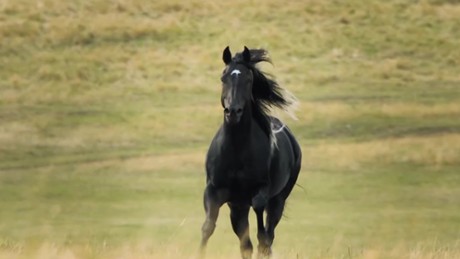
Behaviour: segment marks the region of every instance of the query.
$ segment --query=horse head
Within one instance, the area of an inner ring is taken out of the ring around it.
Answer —
[[[244,46],[244,52],[236,54],[233,58],[229,48],[227,46],[223,52],[223,60],[226,66],[221,77],[222,85],[221,103],[224,109],[224,114],[225,122],[229,124],[237,124],[240,122],[244,112],[248,110],[252,96],[253,74],[251,70],[248,66],[251,60],[251,55],[249,49]]]

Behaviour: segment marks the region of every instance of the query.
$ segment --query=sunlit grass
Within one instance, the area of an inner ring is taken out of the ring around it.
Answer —
[[[204,214],[201,201],[204,184],[204,159],[208,144],[221,122],[220,91],[221,51],[228,44],[235,53],[244,47],[268,49],[275,64],[262,66],[277,77],[278,82],[299,97],[298,121],[282,116],[301,143],[304,153],[303,170],[286,209],[286,215],[279,226],[274,247],[274,258],[460,258],[459,213],[460,120],[459,27],[460,6],[453,0],[393,1],[230,1],[219,3],[211,1],[110,1],[4,0],[0,5],[0,258],[195,258]],[[228,221],[228,209],[224,206],[208,252],[209,258],[238,258],[238,242]],[[251,213],[251,236],[256,244],[254,217]]]
[[[10,251],[0,251],[0,258],[10,259],[35,258],[57,259],[114,258],[112,259],[130,258],[134,259],[155,258],[187,259],[199,258],[198,253],[190,251],[186,252],[182,248],[169,244],[163,244],[162,247],[153,245],[147,241],[135,244],[127,245],[115,248],[106,246],[103,244],[99,247],[76,247],[68,246],[64,247],[49,243],[38,245],[34,248],[17,246]],[[424,259],[435,258],[444,259],[457,258],[459,254],[448,247],[437,247],[436,244],[426,245],[419,244],[414,248],[409,249],[406,247],[399,245],[387,250],[380,248],[376,248],[362,249],[349,246],[343,249],[339,248],[340,244],[336,243],[330,249],[322,251],[317,254],[310,256],[306,256],[305,254],[290,250],[274,253],[272,258],[316,258],[320,259],[331,258],[383,259],[384,258],[397,258]],[[209,258],[223,259],[235,258],[235,255],[228,252],[206,253]]]
[[[372,141],[353,143],[319,143],[313,146],[304,147],[306,155],[311,160],[306,160],[306,166],[313,166],[337,168],[358,168],[362,169],[371,165],[378,166],[384,166],[402,164],[407,163],[422,166],[437,168],[447,166],[458,166],[458,158],[460,154],[460,136],[457,134],[448,134],[446,135],[415,137],[407,137],[392,139],[385,139]]]

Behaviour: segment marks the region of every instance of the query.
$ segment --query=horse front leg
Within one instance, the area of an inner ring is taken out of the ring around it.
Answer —
[[[202,258],[204,259],[206,246],[208,241],[210,237],[213,233],[215,229],[217,219],[219,214],[219,210],[223,203],[225,203],[226,199],[225,195],[225,191],[218,190],[210,184],[208,184],[204,192],[204,205],[206,217],[205,221],[202,226],[202,236],[200,248],[200,253]]]
[[[264,223],[263,215],[268,203],[269,194],[268,193],[268,186],[264,187],[260,189],[258,193],[253,197],[252,202],[252,206],[256,214],[257,220],[257,231],[258,231],[257,235],[259,243],[258,246],[258,258],[268,258],[271,254],[271,241],[267,234]]]
[[[249,223],[248,219],[249,209],[250,209],[249,205],[245,205],[229,204],[230,210],[230,214],[231,222],[233,230],[238,237],[240,241],[240,247],[241,255],[243,259],[248,259],[252,258],[253,247],[249,235]]]
[[[257,219],[257,229],[258,247],[258,258],[268,258],[271,254],[271,243],[264,226],[264,222],[263,217],[264,210],[262,209],[254,209]]]

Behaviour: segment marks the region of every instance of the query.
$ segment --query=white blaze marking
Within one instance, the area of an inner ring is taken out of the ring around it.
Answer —
[[[241,74],[240,70],[236,69],[234,69],[231,73],[231,75],[236,74],[237,75]]]

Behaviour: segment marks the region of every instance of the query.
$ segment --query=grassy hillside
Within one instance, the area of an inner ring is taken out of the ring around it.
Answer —
[[[194,258],[204,216],[201,199],[204,182],[204,156],[211,138],[223,119],[219,99],[222,50],[228,45],[236,52],[244,46],[268,49],[275,64],[263,67],[275,75],[279,83],[299,97],[298,121],[284,117],[302,145],[304,154],[303,170],[287,206],[286,215],[280,224],[274,246],[275,258],[460,258],[460,76],[458,68],[460,62],[460,3],[454,0],[320,1],[201,1],[109,1],[5,0],[0,2],[0,258]],[[229,224],[228,209],[224,207],[209,246],[209,258],[239,258],[238,243]],[[253,241],[256,240],[253,215],[251,215]]]

